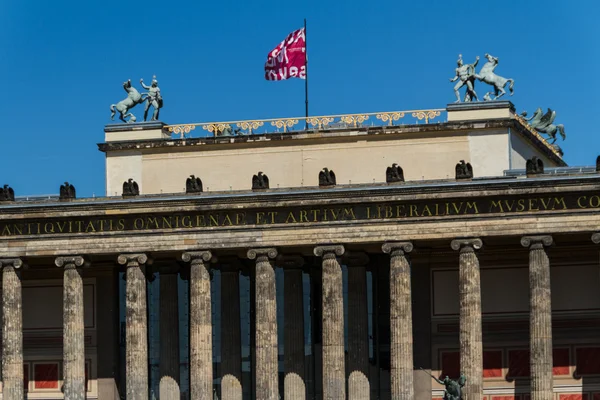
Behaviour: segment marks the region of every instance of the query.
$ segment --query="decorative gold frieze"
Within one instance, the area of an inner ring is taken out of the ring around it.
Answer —
[[[264,121],[242,121],[237,123],[236,124],[237,127],[243,130],[247,130],[248,134],[252,134],[254,129],[255,130],[264,125]]]
[[[271,125],[276,127],[279,129],[283,128],[284,132],[287,132],[288,128],[290,128],[296,125],[299,121],[299,119],[282,119],[278,120],[275,120],[271,121]]]
[[[422,120],[424,119],[426,124],[428,124],[430,120],[431,120],[441,115],[439,110],[418,110],[413,112],[412,111],[412,116],[418,119],[418,120]]]
[[[367,114],[355,114],[353,115],[344,115],[340,117],[340,121],[353,125],[353,127],[358,127],[358,125],[369,119],[369,115]]]
[[[172,125],[167,128],[170,133],[179,134],[180,138],[184,138],[186,134],[188,134],[193,130],[195,130],[196,126],[197,125],[191,124],[186,124],[182,125]]]
[[[396,122],[408,115],[419,121],[423,120],[428,123],[433,119],[441,115],[442,109],[431,109],[429,110],[417,110],[351,114],[318,116],[236,121],[184,124],[167,126],[168,132],[179,134],[183,138],[198,126],[216,136],[224,135],[248,135],[260,133],[271,133],[266,126],[271,126],[286,132],[293,130],[297,125],[301,125],[301,130],[306,128],[315,131],[337,129],[357,128],[367,121],[371,121],[372,126],[394,126]],[[232,126],[238,128],[233,132]]]
[[[381,113],[376,115],[376,118],[384,122],[388,122],[388,126],[392,126],[394,121],[396,121],[404,117],[405,116],[404,112],[389,112],[387,113]]]

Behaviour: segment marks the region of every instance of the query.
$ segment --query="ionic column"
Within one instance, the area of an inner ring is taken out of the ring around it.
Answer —
[[[369,351],[368,328],[367,282],[366,267],[370,258],[364,253],[350,253],[344,257],[343,262],[348,268],[348,369],[349,373],[348,380],[348,400],[368,400],[370,396],[369,373]]]
[[[85,264],[82,256],[68,256],[66,257],[56,257],[55,266],[64,268],[63,297],[63,355],[64,395],[66,399],[84,400],[86,392],[85,381],[84,313],[83,282],[80,268]]]
[[[390,346],[391,366],[390,370],[391,392],[391,398],[401,400],[413,400],[414,396],[413,373],[413,335],[411,281],[411,266],[405,255],[413,250],[413,244],[409,242],[394,242],[383,244],[382,249],[384,253],[390,254]]]
[[[126,266],[126,400],[148,400],[148,386],[147,317],[146,282],[145,274],[142,269],[148,258],[146,254],[123,254],[118,256],[118,263]]]
[[[482,332],[481,289],[479,262],[475,250],[482,248],[482,242],[479,238],[456,239],[451,242],[451,249],[460,251],[459,260],[459,273],[460,333],[459,337],[460,347],[460,363],[461,373],[466,376],[466,382],[463,392],[463,400],[481,400],[483,392],[483,355]]]
[[[24,400],[23,355],[22,326],[22,296],[21,281],[16,271],[24,264],[20,258],[14,258],[12,259],[0,259],[0,268],[2,271],[2,312],[2,382],[3,390],[2,395],[3,400]]]
[[[521,245],[529,248],[529,273],[530,295],[530,354],[531,376],[531,400],[553,400],[553,369],[552,343],[551,300],[550,266],[548,257],[544,248],[552,244],[552,236],[526,236],[521,239]]]
[[[341,244],[331,246],[319,246],[314,249],[314,254],[322,259],[322,368],[323,400],[337,400],[346,398],[344,339],[344,321],[342,269],[337,257],[344,254],[344,248]]]
[[[302,267],[304,263],[304,259],[299,256],[284,256],[278,258],[278,265],[284,267],[284,368],[285,372],[284,381],[284,398],[287,400],[304,400],[306,397],[306,386],[304,378],[305,367],[304,336],[304,321],[303,290]]]
[[[239,266],[235,263],[232,265],[221,265],[221,316],[222,320],[221,325],[221,371],[222,375],[221,388],[221,400],[242,400],[242,394],[241,349],[240,312],[239,277]]]
[[[190,262],[190,272],[189,277],[190,295],[190,398],[197,400],[213,400],[212,334],[211,293],[210,275],[206,264],[212,260],[212,253],[208,250],[183,253],[182,258],[184,262]]]
[[[162,400],[180,400],[181,395],[179,386],[180,374],[179,335],[178,284],[178,276],[176,272],[168,268],[160,270],[159,291],[159,308],[160,356],[159,371],[160,375],[159,388],[159,398]]]
[[[277,334],[277,315],[275,271],[271,262],[277,255],[277,250],[273,248],[248,249],[247,256],[251,260],[256,259],[255,289],[255,329],[256,375],[256,399],[261,400],[279,400],[278,381],[278,357]]]

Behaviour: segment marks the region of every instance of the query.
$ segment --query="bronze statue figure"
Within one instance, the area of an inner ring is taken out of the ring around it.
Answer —
[[[59,199],[62,200],[75,199],[76,197],[76,192],[75,187],[67,182],[65,182],[63,186],[61,184],[59,194],[60,192]]]
[[[532,158],[527,160],[526,163],[526,174],[528,175],[532,175],[543,174],[544,172],[544,165],[542,160],[537,158],[538,157],[534,156]]]
[[[472,179],[473,177],[473,169],[470,163],[465,163],[465,161],[464,160],[460,160],[460,162],[456,164],[455,171],[455,179]]]
[[[0,189],[0,202],[16,201],[15,200],[14,190],[11,187],[6,184],[1,188]]]
[[[131,123],[136,121],[135,117],[129,110],[144,101],[141,94],[131,85],[131,79],[123,83],[124,90],[128,93],[128,97],[121,101],[116,104],[111,104],[110,108],[111,112],[111,120],[114,120],[114,117],[117,111],[120,113],[119,119],[126,123]],[[127,116],[131,119],[126,120]]]
[[[511,78],[505,78],[495,74],[494,71],[498,64],[499,60],[498,58],[486,53],[485,58],[489,61],[484,64],[476,78],[485,83],[494,86],[494,90],[495,96],[493,100],[497,100],[506,93],[504,89],[507,83],[510,83],[509,88],[511,97],[514,93],[513,86],[514,88],[514,80]],[[491,100],[490,95],[486,93],[484,100]]]
[[[429,375],[438,383],[445,386],[444,396],[444,400],[462,400],[462,389],[466,383],[466,377],[462,372],[458,380],[452,380],[447,376],[442,380],[435,377],[421,368],[421,370],[425,372]]]
[[[462,56],[460,53],[457,62],[458,67],[455,70],[456,75],[450,79],[450,82],[460,81],[455,85],[454,90],[457,100],[454,102],[459,103],[460,101],[460,96],[459,89],[466,85],[467,89],[465,96],[465,102],[471,102],[474,98],[477,102],[479,100],[475,91],[475,80],[477,76],[475,73],[475,68],[477,65],[479,60],[479,56],[477,56],[475,62],[472,64],[463,64]]]
[[[404,176],[403,171],[401,167],[395,163],[393,163],[391,167],[387,167],[386,172],[386,183],[403,182],[404,182]]]
[[[323,187],[336,185],[336,178],[335,174],[332,170],[328,170],[328,168],[323,168],[323,169],[319,174],[319,186]]]
[[[200,193],[203,191],[203,187],[201,179],[193,175],[189,175],[191,176],[186,180],[186,193]]]
[[[269,179],[267,175],[263,174],[263,172],[258,172],[258,175],[254,175],[252,179],[252,190],[256,190],[269,189]]]
[[[158,81],[154,75],[150,86],[145,85],[142,78],[140,79],[140,83],[143,88],[148,91],[147,96],[145,99],[146,103],[144,114],[144,121],[148,120],[147,119],[149,108],[152,106],[154,110],[151,120],[153,121],[157,121],[159,116],[159,112],[163,105],[163,99],[160,92],[160,88],[158,86]]]
[[[139,187],[137,183],[131,178],[127,179],[129,180],[123,183],[123,192],[122,194],[124,197],[129,196],[135,196],[139,195]]]
[[[556,116],[556,112],[549,108],[545,115],[540,107],[538,108],[532,117],[526,119],[527,113],[525,110],[521,114],[524,120],[528,122],[529,126],[538,132],[549,135],[550,138],[553,139],[552,144],[556,142],[556,133],[558,132],[561,136],[564,141],[566,138],[564,127],[562,124],[554,125],[553,122]]]

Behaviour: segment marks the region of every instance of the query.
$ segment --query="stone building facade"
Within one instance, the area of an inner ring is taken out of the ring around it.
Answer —
[[[152,399],[441,399],[444,387],[436,379],[465,377],[464,399],[509,400],[593,400],[600,396],[600,262],[600,174],[596,167],[568,168],[558,151],[525,125],[508,102],[448,106],[443,122],[352,126],[238,136],[172,137],[179,127],[152,123],[105,127],[106,141],[98,146],[107,155],[107,196],[80,200],[64,192],[62,198],[38,200],[5,197],[0,204],[0,266],[2,273],[2,399]],[[545,168],[526,168],[528,160],[541,160]]]

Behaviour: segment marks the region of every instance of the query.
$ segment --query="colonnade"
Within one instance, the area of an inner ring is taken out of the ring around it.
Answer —
[[[255,313],[256,398],[262,400],[278,400],[281,390],[286,399],[306,399],[306,386],[304,380],[304,319],[302,303],[302,256],[279,255],[276,248],[258,248],[247,250],[247,258],[255,262]],[[369,399],[366,263],[365,255],[346,254],[343,244],[316,246],[313,253],[322,261],[322,381],[323,399]],[[391,395],[393,399],[405,400],[414,399],[411,274],[409,255],[414,247],[410,241],[384,243],[381,250],[390,256],[390,317]],[[550,267],[545,248],[552,243],[552,236],[525,236],[520,243],[529,249],[531,400],[552,400],[552,342],[550,288]],[[478,238],[462,238],[451,241],[451,248],[458,252],[460,313],[460,366],[467,379],[464,391],[464,400],[481,400],[483,390],[482,374],[483,368],[481,290],[478,253],[484,242]],[[182,253],[182,260],[190,265],[190,393],[192,399],[213,400],[212,338],[210,266],[214,256],[210,249]],[[147,400],[149,388],[148,375],[148,328],[145,266],[149,259],[146,253],[119,254],[117,261],[126,268],[126,399],[131,400]],[[64,393],[67,399],[85,399],[85,382],[82,266],[86,263],[80,255],[56,257],[55,264],[64,269],[63,314]],[[23,399],[23,354],[21,282],[17,271],[24,264],[20,258],[0,259],[2,274],[2,371],[4,400]],[[221,373],[221,400],[238,400],[242,399],[239,279],[237,265],[220,265],[222,313],[222,336]],[[177,342],[177,310],[168,308],[168,302],[161,299],[161,376],[168,378],[160,386],[160,399],[178,399],[179,357]],[[285,302],[284,306],[285,368],[284,388],[278,388],[277,302],[274,263],[284,267]],[[349,320],[345,322],[341,256],[349,269]],[[176,295],[176,279],[161,278],[161,296]],[[344,325],[348,324],[348,365],[350,373],[346,380]],[[592,241],[600,244],[600,234],[595,234]]]

